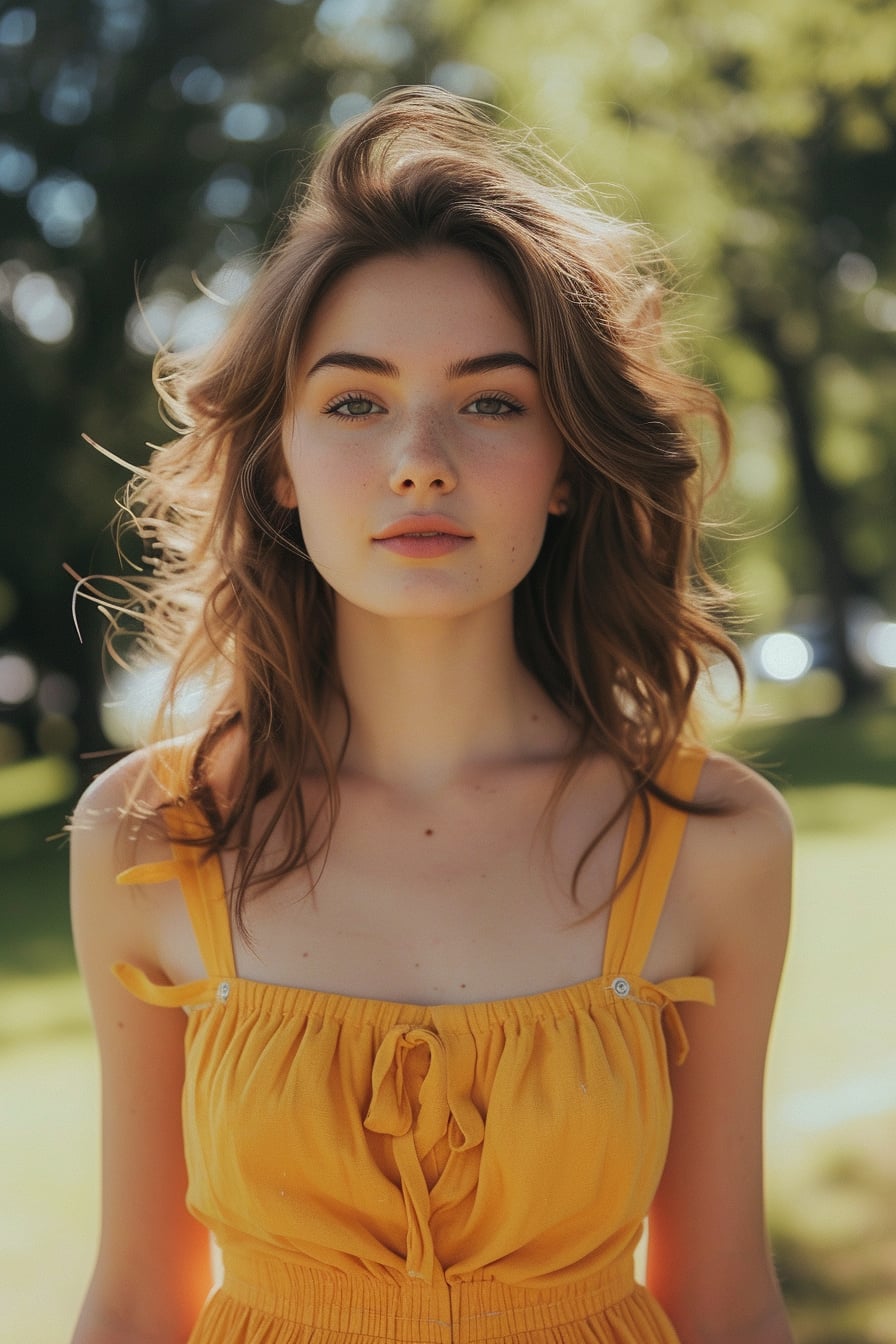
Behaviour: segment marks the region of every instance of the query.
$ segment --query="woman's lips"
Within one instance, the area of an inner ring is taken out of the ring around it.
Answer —
[[[428,530],[419,532],[404,532],[394,536],[382,538],[374,538],[374,544],[404,557],[420,559],[435,558],[451,553],[468,543],[473,538],[451,533]]]
[[[422,513],[418,515],[408,514],[384,527],[373,539],[373,543],[405,558],[422,559],[437,558],[453,552],[472,540],[471,535],[465,534],[460,524],[450,517],[431,513]]]

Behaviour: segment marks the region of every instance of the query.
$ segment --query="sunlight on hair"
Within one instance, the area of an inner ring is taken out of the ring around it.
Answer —
[[[694,694],[694,706],[699,724],[716,732],[733,728],[741,716],[741,687],[735,667],[725,659],[710,664],[698,679]]]
[[[100,703],[100,720],[106,737],[117,747],[132,748],[141,745],[150,738],[153,726],[167,693],[171,670],[168,664],[156,663],[128,670],[118,668],[111,674],[106,692]],[[207,717],[203,710],[209,704],[212,690],[207,681],[195,677],[183,685],[176,694],[173,713],[169,722],[172,736],[183,734],[200,725],[204,725]]]

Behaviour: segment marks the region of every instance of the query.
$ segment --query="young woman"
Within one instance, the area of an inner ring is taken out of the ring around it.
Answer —
[[[704,664],[736,653],[711,616],[712,584],[696,558],[699,466],[694,419],[726,429],[714,396],[664,363],[657,286],[636,262],[631,230],[604,217],[462,99],[430,89],[395,92],[333,138],[279,242],[223,339],[193,366],[163,360],[159,386],[182,435],[157,452],[127,502],[148,542],[153,574],[139,603],[153,646],[174,660],[174,687],[204,677],[207,711],[190,736],[145,747],[95,781],[80,804],[73,829],[73,920],[103,1058],[103,1235],[75,1344],[432,1344],[519,1339],[534,1344],[780,1344],[790,1340],[762,1217],[762,1068],[787,931],[791,828],[781,798],[752,771],[699,745],[691,706]],[[649,1216],[648,1287],[633,1283],[632,1254]],[[210,1297],[209,1228],[222,1249],[224,1282]]]

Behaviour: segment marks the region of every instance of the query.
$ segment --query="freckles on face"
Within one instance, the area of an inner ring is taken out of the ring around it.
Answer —
[[[286,473],[280,486],[280,501],[298,509],[307,550],[319,571],[343,599],[390,615],[448,612],[470,603],[508,598],[536,558],[549,512],[562,512],[566,486],[562,479],[563,442],[542,397],[532,340],[501,278],[474,254],[455,248],[437,248],[415,256],[382,256],[358,265],[335,281],[320,302],[306,333],[293,383],[283,442]],[[380,535],[398,527],[409,533],[404,542]],[[440,548],[437,535],[454,539]]]

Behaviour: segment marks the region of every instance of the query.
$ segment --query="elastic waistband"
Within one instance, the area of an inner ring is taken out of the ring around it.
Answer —
[[[634,1291],[632,1264],[618,1265],[599,1275],[548,1288],[510,1285],[487,1279],[427,1284],[419,1280],[379,1277],[371,1272],[346,1273],[326,1267],[312,1268],[261,1257],[227,1256],[221,1293],[251,1309],[282,1321],[338,1335],[363,1335],[404,1344],[472,1344],[511,1339],[532,1330],[556,1328],[597,1316]]]

